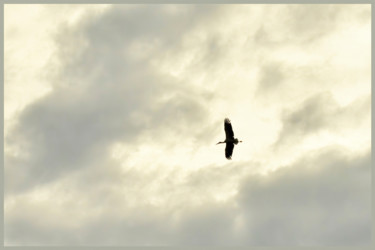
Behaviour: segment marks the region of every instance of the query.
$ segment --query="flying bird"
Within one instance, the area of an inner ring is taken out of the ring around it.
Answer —
[[[233,153],[234,145],[236,145],[240,142],[243,142],[241,141],[240,141],[236,138],[234,138],[234,135],[231,123],[229,119],[227,118],[225,118],[224,123],[224,128],[226,136],[226,137],[225,141],[219,142],[215,145],[222,143],[226,143],[225,153],[225,157],[230,161]]]

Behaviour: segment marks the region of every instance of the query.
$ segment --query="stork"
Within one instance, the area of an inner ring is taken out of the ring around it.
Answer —
[[[216,145],[223,143],[226,143],[225,153],[225,157],[230,161],[233,153],[234,145],[236,145],[240,142],[243,142],[241,141],[240,141],[236,138],[234,138],[234,135],[232,127],[231,122],[228,118],[225,118],[224,123],[224,128],[226,136],[226,137],[225,141],[219,142]]]

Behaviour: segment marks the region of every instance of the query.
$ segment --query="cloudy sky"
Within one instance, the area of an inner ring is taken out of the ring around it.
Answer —
[[[63,245],[126,246],[133,245],[286,246],[357,246],[371,244],[370,174],[371,152],[371,38],[371,5],[4,5],[5,39],[5,193],[5,245]],[[226,116],[231,119],[236,137],[244,141],[234,149],[233,159],[229,162],[224,155],[224,145],[214,145],[225,138],[223,121]]]

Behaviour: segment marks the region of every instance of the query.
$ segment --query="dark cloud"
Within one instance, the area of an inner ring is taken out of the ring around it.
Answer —
[[[361,126],[370,113],[371,103],[371,99],[367,96],[359,98],[346,106],[340,106],[334,99],[331,93],[323,92],[314,95],[302,102],[297,109],[288,111],[284,110],[281,120],[282,120],[282,128],[277,141],[275,144],[276,147],[284,145],[288,143],[300,142],[309,136],[324,130],[328,130],[337,133],[344,131],[349,128]]]
[[[370,153],[359,157],[348,157],[347,152],[334,149],[327,149],[305,156],[290,166],[279,169],[264,178],[251,176],[243,181],[239,194],[239,202],[244,214],[246,229],[244,241],[251,245],[259,245],[280,246],[284,245],[315,246],[336,246],[367,245],[371,244],[371,160]]]

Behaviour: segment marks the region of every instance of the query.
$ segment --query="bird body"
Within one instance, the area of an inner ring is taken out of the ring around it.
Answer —
[[[236,145],[240,142],[243,142],[241,141],[240,141],[236,138],[234,138],[234,135],[231,123],[229,119],[227,118],[225,118],[224,123],[224,129],[226,134],[226,138],[223,142],[219,142],[216,144],[224,143],[226,144],[225,153],[226,158],[230,161],[233,153],[234,145]]]

